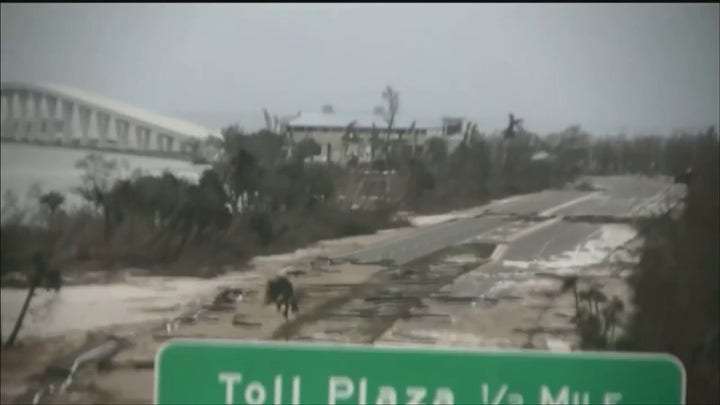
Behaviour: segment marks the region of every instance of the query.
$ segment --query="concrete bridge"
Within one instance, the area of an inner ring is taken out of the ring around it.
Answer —
[[[219,137],[219,133],[196,124],[173,118],[166,117],[132,106],[66,86],[12,82],[2,82],[0,86],[2,99],[1,135],[3,140],[61,145],[82,148],[111,149],[130,152],[182,156],[189,156],[199,152],[204,140],[209,137]]]

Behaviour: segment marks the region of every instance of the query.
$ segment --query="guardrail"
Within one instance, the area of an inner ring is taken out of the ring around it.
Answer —
[[[98,363],[102,363],[107,361],[116,355],[127,343],[124,339],[112,338],[80,354],[73,360],[69,369],[67,369],[62,366],[53,368],[61,373],[67,373],[62,380],[55,378],[53,382],[46,384],[36,391],[32,399],[32,405],[38,405],[44,396],[55,394],[57,392],[65,392],[72,383],[74,375],[82,365],[93,362]]]
[[[121,338],[112,338],[81,353],[71,361],[69,369],[66,365],[54,365],[49,370],[56,376],[52,378],[53,382],[44,384],[32,395],[32,404],[37,405],[46,396],[64,392],[70,387],[74,380],[76,372],[84,365],[88,363],[96,363],[101,364],[108,361],[129,344],[128,340]],[[208,311],[204,307],[186,312],[170,320],[165,322],[165,329],[168,334],[174,332],[182,323],[193,323],[197,321],[200,315]],[[214,303],[219,303],[225,301],[239,301],[246,292],[240,289],[226,289],[215,296]],[[136,335],[137,331],[131,335]]]

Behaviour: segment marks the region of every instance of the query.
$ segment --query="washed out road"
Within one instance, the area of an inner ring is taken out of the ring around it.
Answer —
[[[679,187],[660,181],[655,181],[642,177],[623,176],[591,179],[600,190],[594,191],[559,190],[547,190],[537,193],[518,196],[491,203],[471,216],[429,226],[407,236],[364,248],[339,257],[359,262],[370,262],[391,261],[398,265],[401,265],[444,247],[460,243],[471,238],[494,242],[503,241],[503,237],[513,233],[522,228],[530,227],[534,221],[518,221],[518,217],[529,216],[601,215],[622,216],[638,215],[653,208],[647,206],[661,201],[661,197],[666,190],[675,190]],[[577,230],[572,227],[557,226],[552,228],[552,234],[569,232],[568,237],[559,236],[560,239],[578,239]]]

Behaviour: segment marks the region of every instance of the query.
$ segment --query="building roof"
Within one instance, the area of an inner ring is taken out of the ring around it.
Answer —
[[[203,139],[210,135],[219,136],[218,132],[184,120],[168,117],[111,99],[68,86],[42,83],[3,82],[1,86],[3,90],[11,89],[35,91],[52,94],[64,98],[91,105],[95,108],[107,110],[114,114],[135,120],[179,134]]]
[[[355,128],[372,128],[373,124],[379,129],[386,128],[388,124],[383,117],[370,113],[352,114],[344,113],[302,112],[297,116],[287,120],[287,125],[294,127],[319,127],[342,128],[347,127],[352,121],[356,121]],[[397,117],[393,126],[395,129],[408,129],[412,124],[413,120],[402,117]],[[416,128],[426,128],[431,125],[423,125],[420,121],[416,121]]]

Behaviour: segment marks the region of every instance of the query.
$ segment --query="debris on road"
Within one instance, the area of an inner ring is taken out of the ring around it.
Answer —
[[[244,292],[243,288],[225,288],[216,296],[213,302],[215,304],[233,304],[239,302],[243,300]]]

